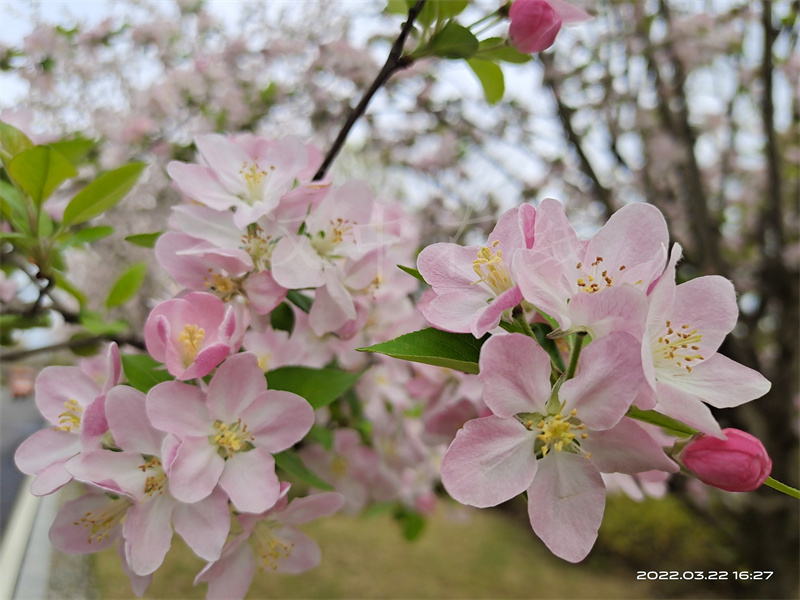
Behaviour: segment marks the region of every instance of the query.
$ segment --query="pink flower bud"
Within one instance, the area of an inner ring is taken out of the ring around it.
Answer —
[[[515,0],[511,6],[509,14],[510,21],[509,36],[512,43],[521,53],[536,53],[547,49],[553,44],[562,24],[560,16],[546,0]]]
[[[709,436],[702,436],[692,441],[681,451],[679,458],[684,466],[706,484],[728,491],[742,492],[755,490],[766,480],[772,470],[772,462],[760,440],[749,434],[737,429],[729,428],[722,431],[728,438],[724,440]]]

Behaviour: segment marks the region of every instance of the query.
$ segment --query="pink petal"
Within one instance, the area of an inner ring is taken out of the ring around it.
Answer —
[[[146,401],[147,415],[154,427],[166,432],[175,434],[181,437],[205,435],[211,431],[212,419],[209,414],[206,404],[206,396],[197,387],[183,383],[170,381],[159,384],[153,387],[147,395]]]
[[[209,564],[201,571],[195,579],[195,583],[207,581],[208,585],[206,600],[240,600],[244,598],[251,584],[256,568],[256,563],[251,546],[246,542],[246,538],[242,537],[233,540],[225,549],[220,560]]]
[[[293,527],[282,527],[271,531],[271,535],[280,542],[291,548],[289,555],[278,559],[278,564],[274,571],[278,572],[297,574],[315,568],[321,561],[321,552],[317,542]]]
[[[655,409],[703,432],[716,437],[724,438],[719,425],[714,418],[709,408],[695,396],[669,385],[658,382],[656,388],[658,402]]]
[[[434,297],[422,310],[423,315],[430,325],[442,330],[457,333],[470,333],[472,329],[472,323],[477,313],[485,309],[487,305],[487,300],[491,297],[488,293],[484,295],[472,292],[459,291],[447,293]]]
[[[514,418],[505,419],[493,416],[468,421],[458,433],[444,456],[441,469],[443,486],[452,497],[461,503],[483,508],[499,504],[521,493],[529,486],[537,470],[537,462],[534,450],[535,434],[528,430]]]
[[[188,437],[183,439],[175,457],[168,470],[169,491],[178,501],[190,503],[199,501],[211,494],[218,482],[227,463],[216,451],[216,447],[211,445],[207,437]]]
[[[169,162],[167,171],[180,190],[190,198],[211,208],[220,211],[225,210],[236,204],[236,197],[227,190],[216,177],[211,169],[200,165],[183,163],[178,161]]]
[[[603,431],[591,431],[586,439],[581,442],[582,449],[591,453],[591,461],[598,470],[603,473],[619,472],[631,474],[654,470],[669,472],[677,472],[680,467],[666,455],[660,445],[640,426],[631,419],[623,418],[614,428]]]
[[[479,378],[484,385],[484,401],[494,414],[500,417],[511,417],[517,413],[534,412],[543,412],[550,395],[550,360],[545,351],[530,337],[521,334],[493,335],[482,347],[479,360],[480,373]]]
[[[280,304],[286,297],[288,290],[277,283],[269,272],[265,272],[254,273],[248,277],[244,284],[244,290],[247,296],[249,305],[255,313],[263,315],[269,313]]]
[[[259,396],[241,415],[255,439],[255,444],[272,453],[283,451],[301,440],[309,431],[315,420],[314,411],[310,404],[303,398],[293,393],[275,390],[270,390]]]
[[[343,495],[336,492],[323,492],[309,496],[296,498],[289,504],[287,508],[280,512],[279,518],[281,522],[296,524],[302,524],[318,518],[334,514],[342,508],[345,500]]]
[[[75,400],[83,409],[101,394],[101,388],[90,376],[77,367],[48,366],[41,371],[35,381],[35,402],[41,413],[46,419],[55,425],[59,424],[61,414],[65,409],[65,404],[71,400]]]
[[[563,24],[567,26],[577,24],[591,20],[594,20],[592,16],[580,9],[562,0],[547,0],[548,4],[554,9],[561,19]]]
[[[217,370],[209,385],[207,397],[210,412],[212,419],[220,419],[224,422],[228,423],[236,421],[241,415],[242,411],[267,390],[267,383],[262,370],[258,365],[258,360],[255,354],[246,352],[233,355],[224,362]]]
[[[176,505],[173,515],[173,521],[175,530],[184,540],[196,554],[205,560],[212,561],[219,559],[230,529],[231,520],[228,505],[228,497],[222,489],[216,488],[209,496],[195,503],[189,504],[180,503]]]
[[[235,508],[241,512],[261,513],[274,506],[280,495],[280,483],[275,472],[275,463],[271,454],[262,448],[257,447],[251,451],[237,453],[225,462],[224,471],[219,479],[219,484],[228,494]]]
[[[571,300],[569,304],[569,314],[573,326],[580,326],[588,328],[589,332],[594,339],[602,337],[613,331],[625,332],[640,340],[644,337],[646,322],[649,308],[647,296],[644,291],[636,287],[624,284],[619,286],[613,286],[605,289],[600,293],[578,293]]]
[[[176,502],[169,494],[155,494],[141,503],[133,505],[128,511],[123,527],[123,535],[127,542],[125,547],[127,562],[133,572],[140,576],[149,575],[160,567],[170,547],[173,533],[171,522],[172,512]]]
[[[618,423],[630,406],[645,383],[644,375],[641,366],[641,342],[628,334],[619,332],[611,332],[607,336],[593,341],[582,350],[576,376],[562,385],[559,396],[566,401],[565,413],[575,409],[577,413],[577,417],[591,429],[609,429]]]
[[[704,276],[686,282],[676,287],[674,305],[668,316],[676,330],[684,324],[689,324],[689,331],[696,329],[703,337],[697,344],[700,348],[699,353],[708,357],[717,350],[725,337],[735,326],[739,314],[735,291],[732,283],[721,276]]]
[[[21,472],[32,475],[40,473],[54,464],[63,464],[67,460],[80,452],[82,446],[78,434],[55,430],[51,428],[46,428],[36,432],[20,444],[15,453],[15,463]]]
[[[476,338],[480,338],[488,332],[498,326],[504,312],[517,306],[523,299],[519,286],[515,286],[511,289],[507,290],[499,295],[475,315],[471,324],[471,331]]]
[[[573,563],[581,561],[590,551],[597,537],[604,510],[605,500],[605,488],[602,478],[596,468],[582,456],[563,452],[552,452],[545,457],[528,491],[528,509],[531,525],[536,534],[556,556]]]
[[[49,539],[55,549],[68,554],[87,554],[100,551],[110,547],[116,542],[120,532],[119,521],[112,527],[106,531],[100,530],[93,534],[87,526],[81,520],[86,517],[87,513],[100,514],[115,503],[130,504],[127,499],[112,500],[104,493],[90,492],[74,500],[66,502],[59,511],[50,528]]]
[[[278,284],[288,289],[315,288],[326,284],[323,271],[325,263],[311,245],[310,240],[304,236],[286,235],[276,245],[271,256],[272,276]]]
[[[437,243],[426,247],[420,253],[417,259],[417,268],[427,283],[433,287],[437,294],[445,294],[451,292],[468,292],[476,287],[473,283],[479,279],[472,266],[477,257],[479,248],[475,246],[466,247],[450,243]]]
[[[106,414],[111,432],[117,445],[127,451],[158,456],[165,435],[152,426],[146,412],[146,394],[128,386],[117,386],[108,393],[105,404]]]
[[[216,342],[205,347],[197,354],[194,360],[185,371],[178,373],[169,370],[179,380],[184,381],[197,378],[202,378],[210,373],[231,353],[232,349],[228,343],[220,342]]]

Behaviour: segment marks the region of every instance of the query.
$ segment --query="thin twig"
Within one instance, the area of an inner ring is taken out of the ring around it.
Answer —
[[[409,10],[408,17],[402,28],[398,37],[391,49],[385,63],[373,82],[364,94],[358,104],[350,113],[346,121],[314,177],[313,181],[317,181],[323,178],[343,146],[354,124],[364,113],[373,96],[388,80],[395,72],[406,68],[412,64],[413,60],[409,57],[401,55],[406,40],[413,27],[414,22],[427,0],[417,0],[416,4]]]
[[[45,353],[68,349],[80,348],[108,341],[109,342],[113,341],[120,345],[126,345],[135,347],[144,351],[145,345],[141,339],[131,336],[123,336],[97,335],[92,337],[72,339],[46,346],[31,349],[15,351],[11,351],[0,353],[0,362],[11,362],[23,360],[35,355]]]

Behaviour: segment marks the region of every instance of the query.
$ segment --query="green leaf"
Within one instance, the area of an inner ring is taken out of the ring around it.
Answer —
[[[94,311],[85,310],[80,313],[81,324],[85,327],[87,331],[95,335],[118,335],[127,332],[129,328],[129,324],[122,320],[108,321],[103,319],[101,315]]]
[[[21,186],[30,196],[36,205],[40,206],[66,179],[77,176],[77,171],[73,165],[57,151],[48,146],[35,146],[16,155],[9,163],[7,169],[9,176]]]
[[[495,61],[502,61],[519,64],[527,63],[532,60],[532,55],[520,53],[514,46],[509,46],[506,39],[498,37],[493,37],[480,41],[478,53],[475,56],[483,59]]]
[[[76,139],[53,142],[48,144],[66,158],[73,166],[78,167],[85,163],[86,159],[89,154],[95,147],[95,142],[84,138],[74,138]]]
[[[287,299],[304,312],[307,313],[309,312],[313,302],[313,300],[307,296],[296,290],[289,290],[287,295]]]
[[[664,429],[669,433],[682,437],[686,437],[700,433],[699,430],[693,428],[671,417],[662,414],[654,410],[642,410],[632,405],[627,411],[626,416],[638,420],[656,425]]]
[[[137,234],[126,236],[124,239],[130,243],[142,247],[149,248],[153,248],[157,240],[164,232],[154,232],[152,233]]]
[[[317,489],[325,491],[333,491],[334,488],[306,467],[297,453],[292,450],[288,450],[273,455],[276,465],[290,475],[311,486]]]
[[[334,368],[324,368],[320,369],[298,366],[286,366],[270,371],[266,375],[268,385],[270,389],[292,392],[305,398],[315,410],[326,406],[338,398],[356,383],[363,371],[353,373]]]
[[[422,330],[403,335],[395,339],[365,348],[357,348],[358,351],[378,353],[404,360],[454,369],[468,373],[476,374],[480,371],[478,364],[481,346],[489,338],[488,334],[479,340],[470,334],[459,334],[446,332],[433,328],[427,328]]]
[[[312,426],[305,439],[319,443],[327,450],[330,451],[333,446],[334,435],[332,430],[320,425],[315,425]]]
[[[70,338],[70,350],[74,355],[85,357],[96,355],[99,351],[101,347],[101,341],[97,339],[97,337],[87,332],[80,332],[73,334]]]
[[[6,168],[10,161],[17,155],[29,149],[34,147],[34,145],[27,135],[20,130],[0,120],[0,159]]]
[[[293,331],[295,323],[295,315],[293,310],[290,305],[285,302],[283,302],[270,313],[270,324],[273,329],[285,331],[291,335]]]
[[[88,227],[77,232],[66,239],[61,245],[63,248],[68,247],[91,243],[109,236],[115,232],[113,227],[103,225],[105,226]]]
[[[403,271],[407,273],[424,283],[427,283],[421,275],[419,271],[415,268],[407,267],[398,264],[397,267]]]
[[[426,56],[433,55],[448,58],[470,58],[478,51],[479,43],[476,37],[465,27],[453,21],[446,23],[444,28],[440,31],[432,38],[423,52]]]
[[[26,207],[26,201],[12,184],[6,181],[0,180],[0,211],[5,218],[19,231],[23,232],[33,238],[30,221]]]
[[[483,88],[486,99],[490,104],[494,104],[501,100],[504,94],[504,78],[502,69],[496,63],[480,58],[472,58],[466,61],[472,70],[478,78]]]
[[[392,14],[407,15],[409,10],[410,6],[413,6],[413,2],[409,2],[408,0],[388,0],[385,10],[387,13]]]
[[[138,180],[145,166],[145,163],[132,163],[114,170],[104,173],[88,185],[71,200],[65,210],[63,221],[64,225],[81,223],[97,216],[116,205],[128,193]]]
[[[121,354],[122,367],[126,377],[131,386],[140,391],[146,393],[153,387],[160,383],[173,380],[173,378],[162,364],[145,354]]]
[[[108,309],[123,304],[135,296],[142,284],[146,275],[148,266],[146,262],[139,262],[132,266],[119,277],[112,287],[109,293],[105,304]]]
[[[52,220],[46,212],[42,211],[38,216],[38,226],[37,237],[41,240],[49,238],[52,234],[54,230],[54,226]]]
[[[416,511],[401,506],[394,512],[394,518],[400,523],[403,535],[406,540],[411,541],[417,540],[424,530],[427,521],[423,515]]]
[[[468,0],[434,0],[437,5],[438,3],[438,17],[440,21],[455,17],[465,10],[465,9],[469,3]]]

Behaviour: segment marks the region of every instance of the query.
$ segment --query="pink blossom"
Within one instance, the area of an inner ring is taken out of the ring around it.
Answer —
[[[227,304],[212,294],[194,291],[181,298],[169,300],[159,304],[150,314],[144,327],[145,341],[149,353],[157,360],[166,364],[167,370],[178,379],[185,380],[207,375],[230,354],[239,348],[247,324],[242,315],[237,317],[235,307]]]
[[[705,403],[718,408],[735,407],[768,393],[771,383],[759,373],[724,356],[717,351],[723,340],[736,324],[738,313],[735,290],[731,282],[719,276],[703,276],[676,286],[675,280],[675,265],[681,253],[680,246],[676,245],[667,269],[651,290],[646,334],[643,349],[643,364],[648,383],[636,405],[648,408],[642,401],[657,402],[656,408],[662,412],[711,435],[721,437],[720,428]]]
[[[431,285],[436,295],[421,311],[431,325],[442,330],[460,333],[471,333],[478,338],[497,326],[502,318],[510,319],[510,311],[522,301],[522,294],[516,280],[511,271],[511,264],[516,251],[534,246],[534,227],[536,212],[532,206],[526,204],[503,213],[484,247],[473,246],[465,247],[451,243],[434,244],[423,249],[417,260],[418,269],[427,283]]]
[[[244,597],[249,588],[256,569],[287,573],[300,573],[318,566],[322,554],[317,543],[294,526],[320,517],[329,516],[337,512],[344,504],[344,496],[335,492],[325,492],[288,501],[289,484],[283,483],[281,490],[281,495],[274,507],[260,514],[241,514],[236,516],[244,531],[226,544],[220,559],[207,564],[195,579],[195,583],[208,582],[207,600],[233,600]]]
[[[118,347],[113,342],[109,347],[107,357],[107,371],[105,383],[102,387],[90,376],[77,367],[50,366],[42,370],[35,382],[35,400],[40,413],[54,426],[37,431],[20,445],[15,454],[15,463],[21,472],[36,476],[31,486],[31,493],[38,496],[52,493],[70,481],[73,476],[64,468],[67,462],[82,451],[99,447],[108,429],[104,405],[107,392],[118,382],[122,373]]]
[[[680,452],[677,458],[686,468],[706,484],[728,491],[739,492],[753,491],[762,485],[771,472],[772,462],[760,440],[748,433],[737,429],[727,428],[721,431],[727,439],[702,435],[689,442]]]
[[[517,334],[492,336],[483,346],[480,358],[480,377],[484,384],[484,398],[493,415],[468,421],[447,450],[442,465],[442,481],[449,494],[460,502],[479,507],[495,506],[527,490],[529,515],[532,528],[554,554],[572,562],[581,561],[593,546],[604,510],[605,490],[600,472],[634,473],[654,469],[675,471],[678,467],[667,458],[657,443],[637,424],[624,416],[643,381],[639,360],[640,343],[626,333],[612,333],[590,343],[582,352],[576,376],[563,384],[552,397],[549,357],[533,339]]]
[[[618,300],[611,301],[602,295],[622,285],[635,287],[645,295],[651,284],[663,274],[667,260],[668,231],[664,217],[657,208],[641,202],[624,206],[587,242],[580,242],[561,205],[557,200],[544,199],[538,208],[534,231],[535,243],[531,249],[519,250],[514,259],[512,269],[525,300],[554,319],[564,331],[574,328],[591,330],[600,314],[613,317],[603,333],[625,321],[624,316],[628,309],[614,311],[613,306]],[[628,294],[624,301],[634,315],[640,315],[643,305],[643,295]],[[597,309],[594,304],[604,302],[612,311]]]
[[[205,164],[201,165],[174,161],[168,165],[168,173],[184,193],[198,202],[216,210],[235,209],[234,222],[241,230],[275,209],[282,195],[290,191],[295,179],[307,166],[308,152],[302,141],[294,137],[287,137],[277,141],[273,141],[253,136],[242,136],[231,138],[215,134],[197,136],[195,142]]]
[[[561,0],[514,0],[509,11],[510,24],[509,29],[509,36],[513,45],[522,53],[536,53],[547,49],[553,44],[562,25],[576,24],[592,19],[587,13]]]
[[[340,428],[335,430],[332,450],[328,451],[318,444],[307,446],[300,450],[300,454],[306,466],[345,496],[344,513],[355,514],[364,508],[370,496],[371,488],[377,474],[379,463],[379,457],[375,450],[363,444],[357,431],[350,429]]]
[[[173,527],[198,555],[208,560],[214,560],[219,557],[230,527],[227,495],[219,488],[203,499],[193,504],[180,503],[170,494],[161,454],[166,434],[153,428],[147,417],[145,394],[126,386],[117,386],[108,393],[106,401],[106,412],[113,439],[119,451],[100,449],[82,454],[71,461],[67,468],[77,480],[93,484],[130,501],[124,512],[122,534],[125,540],[125,560],[133,573],[142,576],[150,574],[160,567],[171,544]],[[75,529],[61,528],[62,544],[82,551],[80,528],[76,522]],[[111,505],[122,511],[122,505]]]
[[[170,493],[178,500],[189,503],[196,502],[210,495],[218,484],[223,488],[238,511],[258,513],[272,507],[279,497],[279,486],[272,454],[287,449],[302,439],[314,423],[314,411],[306,400],[293,393],[267,389],[267,383],[254,353],[240,353],[229,358],[218,368],[205,393],[196,387],[177,382],[164,382],[154,387],[147,395],[147,414],[155,427],[175,436],[176,442],[163,449]]]

